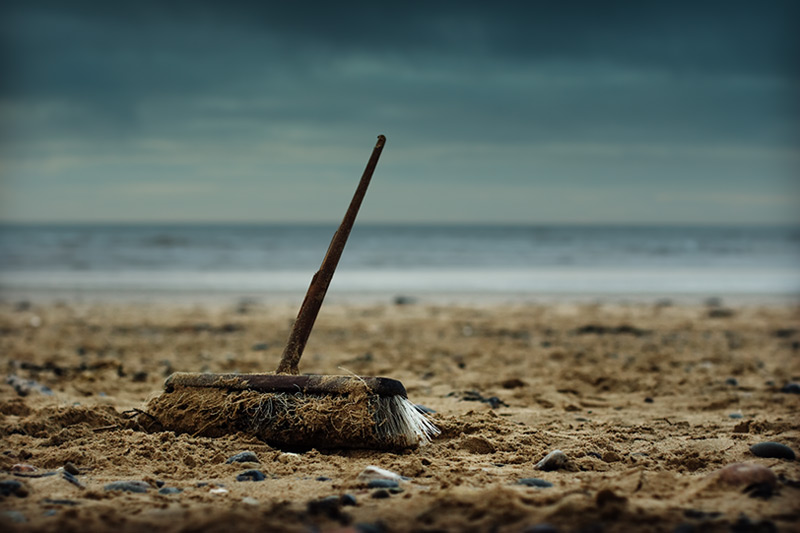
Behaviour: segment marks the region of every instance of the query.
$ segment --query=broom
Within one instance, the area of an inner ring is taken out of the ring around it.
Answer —
[[[332,375],[299,375],[298,364],[385,143],[385,137],[380,135],[345,216],[333,237],[320,269],[314,275],[291,331],[276,374],[246,374],[174,373],[166,379],[164,392],[148,402],[139,423],[150,431],[165,430],[214,437],[240,431],[252,434],[268,443],[291,448],[328,448],[337,447],[395,449],[412,447],[429,442],[439,431],[409,399],[402,383],[391,378]]]

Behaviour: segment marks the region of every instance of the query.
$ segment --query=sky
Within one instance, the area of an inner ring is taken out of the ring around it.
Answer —
[[[571,1],[345,2],[149,1],[126,2],[6,0],[0,10],[0,222],[335,222],[341,219],[379,133],[388,140],[358,220],[381,223],[666,224],[800,224],[800,1]]]

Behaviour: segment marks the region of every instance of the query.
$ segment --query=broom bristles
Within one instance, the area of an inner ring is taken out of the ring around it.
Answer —
[[[267,393],[249,390],[231,391],[219,388],[175,387],[151,400],[146,407],[147,417],[139,417],[144,428],[152,431],[165,430],[214,437],[240,431],[253,434],[268,443],[286,447],[306,447],[407,448],[427,444],[440,430],[404,396],[382,396],[368,393],[366,389],[339,395],[317,395],[298,393]]]

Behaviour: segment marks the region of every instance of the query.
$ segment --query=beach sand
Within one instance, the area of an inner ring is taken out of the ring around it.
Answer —
[[[579,303],[452,305],[373,303],[324,306],[300,365],[303,372],[388,376],[403,381],[412,401],[436,411],[430,417],[443,433],[429,445],[399,453],[364,450],[279,450],[244,434],[213,438],[138,431],[127,415],[158,393],[172,371],[249,372],[274,371],[297,308],[281,304],[180,305],[108,302],[104,303],[0,304],[0,472],[0,526],[5,531],[430,531],[542,531],[800,531],[800,463],[796,460],[755,457],[750,446],[772,440],[800,452],[800,394],[781,391],[788,383],[800,381],[800,309],[786,305],[742,305],[734,307],[660,303]],[[397,490],[367,489],[357,475],[372,464],[406,477]],[[719,472],[725,466],[740,462],[763,466],[740,479]],[[538,470],[535,464],[557,449],[567,460],[554,470]],[[104,489],[117,481],[139,481],[144,493]],[[242,451],[252,451],[260,462],[227,464],[226,459]],[[237,481],[236,476],[253,468],[265,473],[264,481]],[[532,477],[551,483],[549,487],[524,486],[518,482]],[[161,486],[183,490],[173,494],[158,493]]]

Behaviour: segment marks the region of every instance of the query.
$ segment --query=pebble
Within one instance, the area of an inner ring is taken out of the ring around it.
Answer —
[[[79,488],[84,489],[86,486],[73,475],[65,470],[64,469],[61,473],[63,479],[76,486]]]
[[[242,502],[249,505],[259,505],[260,502],[256,499],[252,497],[246,497],[242,499]]]
[[[0,482],[0,496],[8,496],[13,494],[18,497],[23,497],[27,496],[28,492],[22,482],[15,480],[4,480]]]
[[[244,451],[236,454],[228,458],[225,462],[228,464],[246,462],[251,462],[258,463],[260,462],[257,457],[255,453],[251,451]]]
[[[735,413],[729,413],[728,417],[732,419],[742,419],[743,417],[744,416],[740,413],[737,413],[733,412]]]
[[[229,492],[226,488],[222,487],[214,487],[209,490],[209,493],[214,494],[225,494]]]
[[[244,482],[245,481],[262,481],[266,479],[265,475],[261,470],[247,470],[236,476],[236,481]]]
[[[117,481],[105,485],[103,490],[110,491],[121,491],[139,493],[146,493],[150,487],[149,484],[143,481]]]
[[[357,501],[355,497],[353,495],[349,494],[343,494],[340,498],[340,504],[343,506],[355,506],[357,505]]]
[[[373,480],[392,480],[398,482],[402,480],[408,479],[396,473],[376,466],[370,465],[360,472],[357,477],[357,481],[364,483],[368,483]]]
[[[367,488],[371,488],[386,489],[395,488],[399,487],[399,483],[395,480],[381,479],[375,479],[367,482]]]
[[[390,498],[390,492],[384,489],[380,489],[375,491],[371,494],[371,498],[380,499]]]
[[[719,480],[729,485],[742,485],[747,486],[755,484],[766,484],[772,486],[777,485],[777,478],[771,469],[761,465],[749,463],[734,463],[724,467],[713,474]]]
[[[26,473],[35,472],[38,470],[35,466],[28,464],[22,463],[18,463],[11,466],[11,472],[15,472]]]
[[[251,349],[254,351],[265,351],[269,349],[269,344],[267,343],[258,343],[253,345]]]
[[[736,378],[730,377],[725,380],[725,384],[731,386],[738,386],[738,381]]]
[[[766,458],[778,458],[792,460],[796,459],[795,452],[787,446],[776,442],[767,442],[756,443],[749,449],[755,456]]]
[[[79,475],[80,471],[78,467],[71,462],[67,461],[64,465],[64,471],[65,471],[70,474],[75,475]]]
[[[544,471],[551,471],[559,469],[565,466],[568,460],[566,455],[560,450],[554,450],[546,455],[543,459],[536,464],[534,468]]]
[[[796,394],[800,394],[800,383],[790,382],[785,385],[781,388],[781,392],[783,393]]]
[[[183,489],[175,487],[163,487],[158,490],[158,494],[167,495],[178,494],[184,491],[183,490]]]
[[[524,485],[530,487],[546,488],[554,486],[551,482],[538,478],[521,478],[516,484]]]
[[[310,515],[323,515],[335,520],[341,515],[340,507],[341,503],[339,497],[335,495],[309,501],[307,504],[307,510]]]
[[[330,477],[322,476],[318,476],[315,480],[320,482],[331,481],[331,479]]]
[[[558,533],[559,531],[557,527],[551,524],[546,523],[542,523],[527,527],[521,531],[524,533]]]

